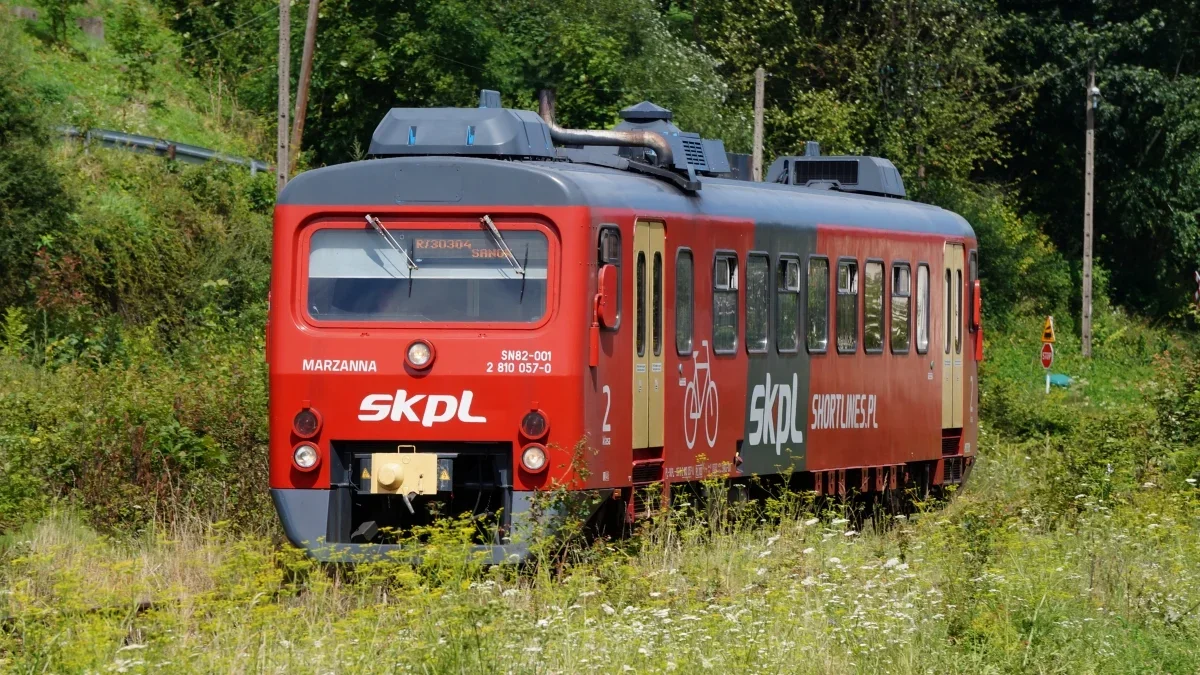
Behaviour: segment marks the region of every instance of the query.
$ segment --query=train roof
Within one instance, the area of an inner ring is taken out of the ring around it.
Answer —
[[[801,227],[832,225],[974,238],[973,230],[963,217],[939,207],[898,199],[799,186],[708,177],[700,178],[700,190],[691,191],[657,177],[613,167],[561,160],[524,160],[425,155],[362,160],[308,171],[292,179],[278,198],[279,205],[338,206],[426,205],[499,206],[586,206],[596,208],[625,208],[655,214],[665,213],[746,219],[761,223],[792,224]]]

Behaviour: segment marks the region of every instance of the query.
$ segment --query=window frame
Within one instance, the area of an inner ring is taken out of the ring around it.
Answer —
[[[968,323],[964,305],[964,280],[965,274],[963,269],[957,269],[955,275],[957,281],[955,291],[958,310],[958,319],[955,326],[954,353],[955,356],[961,356],[964,340],[965,342],[963,326]]]
[[[675,284],[674,303],[675,307],[674,316],[676,353],[682,357],[686,356],[690,358],[693,354],[695,342],[695,296],[696,290],[695,277],[695,256],[691,247],[681,246],[677,247],[674,270]],[[678,273],[680,259],[685,252],[691,261],[691,273],[689,281],[691,291],[688,311],[691,318],[691,330],[688,335],[686,350],[681,350],[679,340],[679,281],[680,277]]]
[[[861,315],[862,347],[864,354],[879,355],[885,353],[889,324],[885,313],[888,308],[887,300],[888,296],[887,272],[889,268],[885,259],[868,257],[864,259],[860,280],[860,287],[862,291]],[[880,311],[881,333],[880,343],[877,349],[868,348],[865,341],[867,319],[866,314],[867,302],[865,285],[866,281],[866,267],[872,263],[880,265],[882,289],[880,301],[881,305]]]
[[[651,286],[650,297],[650,333],[651,355],[656,358],[662,356],[665,330],[665,261],[662,251],[654,250],[651,259],[650,282]]]
[[[732,292],[735,300],[734,313],[735,320],[734,333],[734,343],[732,347],[727,349],[719,349],[716,338],[717,318],[716,297],[719,292],[730,292],[726,290],[718,289],[716,282],[716,267],[718,260],[723,258],[732,260],[740,268],[738,252],[730,249],[716,249],[713,254],[712,263],[710,267],[711,293],[711,331],[710,336],[714,354],[725,355],[737,354],[740,343],[740,313],[741,307],[740,288],[733,288]],[[735,272],[732,277],[735,281],[739,280],[739,275]]]
[[[804,269],[799,255],[794,253],[779,253],[776,260],[774,280],[774,327],[776,352],[780,354],[797,354],[800,350],[801,338],[799,328],[803,323],[802,302],[804,283]],[[780,348],[779,341],[781,335],[779,303],[784,293],[793,293],[796,298],[796,321],[792,328],[792,334],[795,338],[795,347],[790,349]],[[797,286],[795,291],[785,289],[781,290],[779,286],[779,269],[786,266],[787,262],[794,262],[797,267]]]
[[[766,314],[764,324],[765,331],[761,348],[753,347],[749,336],[750,324],[750,284],[749,273],[752,259],[758,258],[766,262],[766,283],[771,284],[771,273],[773,269],[770,252],[755,250],[747,253],[746,263],[742,271],[742,288],[745,298],[745,302],[742,311],[745,328],[745,347],[747,354],[767,354],[770,350],[772,331],[771,295],[768,284],[766,295]]]
[[[596,246],[596,254],[597,274],[604,264],[616,265],[618,282],[616,291],[617,307],[615,324],[611,327],[602,326],[601,330],[612,332],[618,332],[622,325],[623,313],[623,238],[619,226],[612,223],[601,223],[597,231]],[[617,252],[615,261],[604,259],[602,244],[605,232],[614,232],[617,240]]]
[[[924,329],[925,337],[925,344],[923,348],[916,329],[918,325],[914,314],[914,346],[917,354],[924,355],[928,354],[931,341],[931,280],[931,269],[928,261],[917,261],[918,272],[914,286],[917,291],[917,302],[922,301],[919,287],[920,269],[925,268],[926,284],[924,295],[925,315]]]
[[[310,313],[309,280],[313,236],[323,230],[361,230],[368,227],[360,220],[331,218],[316,221],[302,229],[298,236],[297,256],[298,284],[302,285],[293,301],[295,314],[306,327],[318,331],[333,329],[375,330],[396,328],[427,329],[429,324],[425,322],[390,320],[368,321],[352,319],[317,319]],[[561,261],[562,245],[555,230],[539,222],[519,221],[511,222],[505,221],[496,223],[500,232],[517,231],[531,231],[543,233],[548,243],[546,306],[541,320],[529,323],[482,321],[453,323],[454,329],[479,330],[531,330],[543,328],[556,317],[559,298],[562,292],[560,275],[562,268]],[[411,228],[397,227],[398,222],[385,216],[379,220],[389,232],[409,229],[454,231],[464,229],[460,223],[434,222]],[[552,278],[560,281],[549,283]]]
[[[634,271],[635,295],[634,301],[635,319],[634,333],[635,341],[635,356],[640,359],[645,357],[648,352],[647,346],[649,341],[647,329],[650,297],[646,294],[648,266],[646,251],[635,251]]]
[[[944,314],[944,323],[945,335],[943,356],[950,356],[952,353],[953,327],[953,275],[952,270],[948,267],[944,267],[944,275],[942,280],[945,293]]]
[[[839,256],[837,260],[837,267],[834,271],[833,277],[834,281],[834,317],[837,318],[837,299],[844,295],[853,295],[855,299],[855,309],[853,313],[855,317],[855,325],[854,346],[844,350],[837,342],[838,330],[840,326],[840,320],[834,328],[834,340],[837,353],[843,355],[852,355],[857,353],[861,342],[860,337],[861,326],[858,325],[858,316],[862,310],[860,301],[861,291],[857,290],[851,293],[841,293],[839,280],[840,268],[843,262],[853,262],[859,282],[859,289],[862,285],[861,276],[862,270],[861,265],[857,258],[852,256]]]
[[[807,322],[802,322],[805,328],[804,333],[805,351],[810,354],[827,354],[830,340],[830,287],[831,269],[829,256],[822,254],[809,254],[806,258],[804,269],[805,276],[802,285],[802,289],[804,313],[803,315],[805,319],[811,318],[809,303],[809,272],[814,259],[824,260],[825,267],[826,294],[824,304],[824,346],[817,348],[811,347],[808,343]]]
[[[915,294],[915,280],[910,262],[905,259],[891,261],[892,279],[892,288],[891,293],[887,294],[888,302],[888,342],[890,353],[900,355],[906,355],[911,352],[915,341],[913,331],[915,322],[913,315],[914,311],[913,300]],[[896,349],[892,337],[892,330],[893,302],[895,297],[907,297],[909,301],[909,309],[906,319],[909,337],[908,344],[902,349]],[[896,294],[894,276],[896,268],[906,268],[909,273],[909,292],[905,295]]]

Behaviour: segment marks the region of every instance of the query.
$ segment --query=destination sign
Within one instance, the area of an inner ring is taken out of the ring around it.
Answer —
[[[418,263],[422,260],[434,260],[467,262],[472,259],[481,261],[506,259],[505,254],[488,232],[450,231],[405,231],[401,233],[392,230],[393,234],[402,246],[409,247],[412,256]],[[518,261],[543,262],[547,259],[547,241],[542,233],[534,231],[503,231],[504,240]]]

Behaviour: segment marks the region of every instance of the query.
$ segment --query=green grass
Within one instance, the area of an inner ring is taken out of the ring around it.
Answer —
[[[968,486],[945,507],[925,504],[912,516],[853,527],[836,506],[814,507],[811,495],[782,495],[761,514],[735,519],[724,506],[697,514],[685,506],[648,524],[630,541],[580,549],[522,571],[474,565],[463,549],[468,529],[449,524],[434,535],[424,564],[383,563],[343,569],[316,565],[271,537],[184,518],[168,531],[99,536],[65,511],[9,536],[0,546],[0,665],[11,671],[346,672],[884,672],[1193,673],[1200,669],[1200,492],[1194,486],[1196,437],[1169,446],[1151,420],[1167,421],[1200,398],[1186,393],[1189,341],[1119,318],[1132,345],[1144,335],[1148,350],[1111,340],[1089,364],[1071,355],[1072,339],[1060,332],[1064,370],[1080,376],[1074,388],[1045,397],[1031,357],[1037,338],[992,336],[984,380],[986,396],[1033,420],[1023,435],[1014,419],[985,424],[980,460]]]
[[[17,21],[23,29],[19,33],[31,82],[54,116],[50,124],[74,125],[83,129],[106,128],[197,145],[227,153],[264,159],[269,148],[266,127],[240,109],[219,81],[202,82],[180,66],[180,38],[155,20],[151,36],[155,50],[148,90],[138,92],[125,81],[123,61],[110,45],[85,36],[72,22],[67,45],[54,44],[48,37],[48,27],[44,19],[35,22]],[[114,1],[104,0],[76,9],[75,16],[103,16],[108,36],[116,29]],[[4,0],[2,7],[6,14],[14,2]]]

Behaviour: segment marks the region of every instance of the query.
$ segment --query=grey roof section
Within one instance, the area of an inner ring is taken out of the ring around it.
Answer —
[[[340,206],[359,205],[442,204],[483,205],[490,204],[510,204],[560,206],[585,203],[585,196],[575,183],[556,172],[543,169],[550,163],[536,162],[514,162],[463,157],[410,157],[374,159],[326,167],[300,174],[289,182],[278,198],[278,203]]]
[[[777,184],[715,178],[703,178],[703,190],[691,194],[664,180],[613,168],[560,161],[503,161],[465,157],[412,157],[369,160],[333,166],[302,173],[290,182],[278,199],[281,205],[359,206],[364,207],[398,204],[433,204],[471,206],[580,206],[633,209],[648,212],[672,212],[696,216],[717,216],[811,228],[819,224],[940,234],[973,238],[975,233],[962,217],[938,207],[903,200]]]
[[[484,108],[396,108],[389,111],[374,131],[368,153],[375,156],[443,155],[546,158],[554,156],[554,148],[547,125],[536,113],[530,111],[488,107]]]

